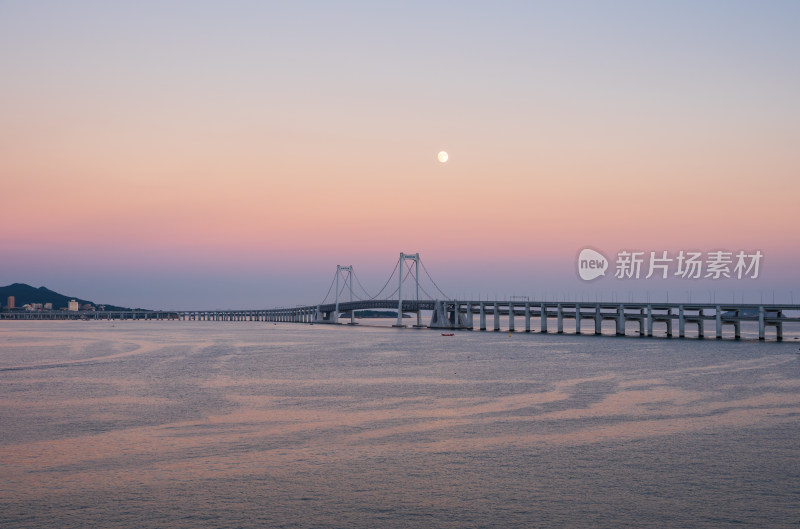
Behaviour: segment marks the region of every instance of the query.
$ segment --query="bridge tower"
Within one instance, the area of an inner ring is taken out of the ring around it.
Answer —
[[[411,254],[406,254],[401,252],[399,260],[400,264],[399,266],[398,311],[396,327],[404,327],[403,322],[403,311],[402,307],[403,303],[403,298],[402,289],[405,260],[413,260],[415,264],[415,271],[414,271],[416,286],[416,300],[419,301],[419,266],[420,260],[419,253]],[[421,327],[421,311],[417,310],[417,327]]]
[[[347,281],[349,285],[350,302],[353,303],[353,276],[352,278],[353,269],[352,265],[345,266],[337,265],[336,284],[335,313],[334,312],[333,322],[338,324],[339,308],[339,280],[341,272],[347,272]],[[354,312],[351,308],[350,315],[350,324],[354,326]]]

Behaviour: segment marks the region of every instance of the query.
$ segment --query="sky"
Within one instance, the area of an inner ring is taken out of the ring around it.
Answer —
[[[390,275],[400,252],[418,253],[442,291],[457,298],[528,296],[535,299],[800,301],[800,96],[800,3],[795,1],[505,1],[493,2],[35,1],[0,0],[0,285],[22,282],[101,303],[161,309],[262,308],[318,303],[323,299],[338,265],[353,265],[360,282],[374,295]],[[730,278],[676,276],[678,252],[700,252],[707,268],[712,252],[731,252]],[[589,247],[609,260],[606,275],[586,282],[578,274],[578,254]],[[641,277],[616,277],[621,252],[641,251],[645,261]],[[757,277],[734,277],[735,255],[762,253]],[[650,256],[672,257],[667,278],[645,277]],[[436,159],[442,149],[450,155],[446,164]]]

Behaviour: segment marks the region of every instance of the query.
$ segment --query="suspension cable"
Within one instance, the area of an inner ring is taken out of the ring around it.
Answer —
[[[337,268],[337,272],[335,273],[330,285],[327,293],[321,304],[325,304],[336,280],[336,276],[337,276],[339,272]]]
[[[426,291],[422,285],[420,285],[420,289],[427,297],[427,299],[431,300],[435,299],[434,298],[431,294]]]
[[[391,299],[394,295],[394,294],[399,292],[400,286],[398,286],[386,299]],[[409,268],[403,280],[404,281],[407,279],[411,272],[411,269],[409,265]]]
[[[366,295],[369,300],[373,299],[375,298],[371,297],[369,293],[363,286],[355,273],[353,274],[356,280],[356,284],[358,284],[361,289]],[[363,300],[364,299],[360,298],[359,299],[363,301]],[[391,275],[390,278],[391,280]]]
[[[392,272],[392,273],[384,285],[378,293],[374,296],[369,299],[373,300],[377,299],[390,283],[395,273],[398,269],[400,262],[399,258],[398,260]],[[386,298],[382,298],[384,299],[388,299],[388,297]]]
[[[420,264],[422,264],[423,269],[425,273],[439,293],[443,295],[445,299],[450,300],[448,299],[452,299],[440,289],[427,270],[427,269],[420,259]]]
[[[343,281],[341,289],[339,290],[338,297],[341,297],[342,293],[345,289],[348,283],[349,279],[348,277],[348,279]]]

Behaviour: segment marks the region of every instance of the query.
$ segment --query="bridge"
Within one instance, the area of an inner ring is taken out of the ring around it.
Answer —
[[[722,339],[726,329],[732,330],[734,339],[741,339],[743,324],[757,326],[759,340],[766,340],[768,328],[774,331],[776,341],[783,341],[785,324],[800,324],[800,305],[795,304],[590,302],[531,301],[527,299],[497,300],[458,300],[450,298],[437,285],[421,261],[419,254],[401,253],[392,273],[377,295],[370,295],[360,282],[352,265],[338,265],[325,298],[319,304],[260,310],[173,311],[41,311],[0,313],[0,319],[174,320],[286,322],[312,324],[339,324],[342,317],[351,325],[355,324],[355,311],[370,309],[391,309],[397,311],[395,327],[405,327],[404,314],[415,314],[416,322],[412,327],[448,330],[474,330],[476,316],[479,330],[550,333],[603,334],[603,322],[611,322],[614,334],[621,336],[631,335],[653,337],[658,332],[667,336],[685,338],[692,329],[698,338],[709,336]],[[421,282],[420,270],[424,273],[430,289],[437,293],[432,296]],[[423,312],[431,312],[427,326],[422,321]],[[394,280],[398,282],[394,291],[387,292]],[[518,330],[517,323],[521,320],[522,325]]]

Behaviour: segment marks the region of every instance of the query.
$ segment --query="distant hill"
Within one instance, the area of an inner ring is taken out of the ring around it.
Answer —
[[[94,302],[72,296],[63,295],[43,287],[36,288],[26,284],[20,283],[16,283],[6,286],[0,288],[0,305],[6,308],[7,300],[8,296],[15,296],[15,307],[19,308],[26,304],[39,303],[52,303],[53,309],[59,309],[63,307],[67,307],[70,300],[74,300],[78,301],[80,305],[90,304],[96,306],[101,305]],[[130,310],[127,308],[104,304],[105,310]]]

